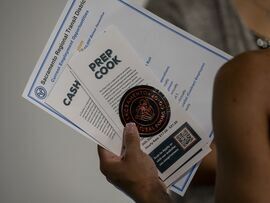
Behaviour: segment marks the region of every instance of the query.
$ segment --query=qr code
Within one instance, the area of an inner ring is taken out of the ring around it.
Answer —
[[[193,135],[188,128],[187,129],[186,127],[182,129],[178,134],[174,136],[174,138],[177,142],[182,148],[184,150],[191,146],[196,140],[197,140],[195,136],[193,136]]]

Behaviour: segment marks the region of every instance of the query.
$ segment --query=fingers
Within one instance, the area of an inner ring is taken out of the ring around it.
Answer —
[[[138,130],[135,124],[136,123],[128,123],[124,129],[123,138],[124,140],[123,144],[125,145],[123,147],[125,152],[124,152],[125,154],[128,153],[140,151],[140,139]],[[122,158],[117,156],[116,155],[100,146],[98,146],[98,154],[101,162],[107,162],[119,160]]]
[[[120,158],[111,152],[107,150],[100,146],[98,146],[98,153],[100,161],[100,170],[106,177],[111,173],[113,173],[115,169],[114,169],[118,164],[120,162]]]
[[[125,152],[126,156],[128,154],[133,154],[141,151],[140,146],[140,139],[138,130],[135,124],[136,123],[128,123],[125,128],[124,131],[124,138]]]
[[[110,162],[114,161],[119,160],[119,157],[114,154],[111,152],[98,145],[98,153],[100,160],[100,162]]]
[[[107,150],[100,146],[98,146],[98,153],[100,161],[100,169],[102,173],[106,176],[110,174],[115,172],[115,168],[119,167],[119,165],[123,164],[122,160],[127,161],[136,159],[137,156],[141,154],[140,143],[140,139],[138,130],[135,124],[134,123],[130,123],[129,125],[128,123],[124,129],[124,137],[123,135],[124,140],[123,145],[124,143],[124,152],[123,156],[119,157]],[[116,170],[116,172],[118,171],[120,170]]]

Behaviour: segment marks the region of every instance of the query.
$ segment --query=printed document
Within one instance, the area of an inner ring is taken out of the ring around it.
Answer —
[[[102,133],[102,128],[95,122],[92,129],[88,131],[83,130],[82,126],[87,124],[78,125],[70,120],[67,116],[62,114],[51,107],[45,102],[53,87],[58,83],[60,76],[64,73],[74,78],[74,88],[80,86],[70,71],[66,68],[71,56],[79,51],[84,51],[91,47],[96,37],[100,33],[106,28],[111,25],[115,25],[126,38],[130,44],[136,51],[140,59],[144,61],[145,66],[151,69],[160,82],[173,97],[180,107],[184,108],[209,136],[212,137],[211,113],[211,108],[212,92],[214,77],[219,68],[231,58],[229,55],[202,41],[156,16],[143,8],[135,5],[126,0],[69,0],[56,25],[44,49],[28,82],[23,95],[28,100],[60,120],[83,135],[101,145],[100,141],[96,140],[94,135],[100,135],[102,141],[113,138],[116,147],[121,141],[116,132],[114,133],[115,127],[105,121],[105,117],[100,119],[112,133]],[[185,174],[180,181],[172,186],[171,189],[181,195],[184,194],[198,166],[198,164],[190,168],[190,171]],[[96,107],[95,101],[88,101],[95,103],[96,111],[100,111],[99,107]],[[89,93],[85,93],[84,97],[89,99]],[[81,90],[77,94],[84,94]]]
[[[160,177],[168,187],[174,182],[205,155],[209,150],[202,150],[206,145],[208,141],[208,136],[192,119],[184,109],[180,108],[178,104],[160,83],[157,78],[150,69],[145,67],[143,62],[137,55],[135,51],[129,44],[116,27],[110,26],[102,35],[98,36],[92,46],[79,54],[75,54],[68,64],[68,71],[72,72],[77,79],[70,80],[63,74],[47,98],[46,103],[62,114],[68,116],[71,121],[79,124],[83,120],[89,120],[91,125],[96,124],[96,126],[101,132],[107,129],[104,124],[106,120],[113,127],[114,131],[107,134],[108,138],[104,144],[99,138],[100,135],[94,135],[96,140],[100,140],[101,144],[111,151],[116,151],[119,156],[122,148],[122,143],[117,146],[109,142],[116,143],[121,138],[122,131],[126,123],[132,122],[136,123],[141,137],[142,149],[152,157],[158,169]],[[94,102],[90,102],[86,96],[81,99],[79,92],[84,90]],[[97,104],[100,114],[94,112],[93,103]],[[77,91],[71,91],[70,86]]]

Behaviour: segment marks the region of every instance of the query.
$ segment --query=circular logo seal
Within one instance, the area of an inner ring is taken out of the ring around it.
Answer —
[[[35,95],[40,99],[45,99],[47,95],[47,92],[45,88],[41,86],[39,86],[35,88]]]
[[[121,99],[119,109],[119,113],[121,121],[125,127],[126,123],[132,122],[136,123],[139,132],[141,137],[148,137],[156,135],[165,129],[170,119],[171,113],[169,103],[163,93],[151,86],[141,85],[143,86],[138,86],[134,87],[127,91]]]

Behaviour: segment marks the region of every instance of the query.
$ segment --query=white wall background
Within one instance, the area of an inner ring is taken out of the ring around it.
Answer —
[[[96,149],[96,145],[28,102],[21,97],[24,87],[53,29],[62,10],[66,4],[66,0],[0,0],[0,7],[0,75],[1,94],[0,105],[0,203],[101,203],[125,203],[133,201],[112,187],[99,172],[99,164]],[[139,4],[145,0],[137,0]]]

